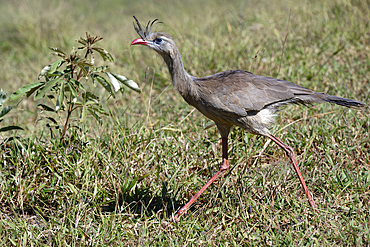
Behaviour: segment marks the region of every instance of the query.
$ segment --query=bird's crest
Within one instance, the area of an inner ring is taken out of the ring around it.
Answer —
[[[136,25],[134,21],[134,24],[133,22],[134,28],[140,37],[145,40],[152,32],[153,28],[155,25],[156,24],[161,23],[163,22],[158,22],[158,19],[156,19],[152,21],[149,20],[144,30],[142,26],[138,20],[135,16],[132,17],[136,20]]]

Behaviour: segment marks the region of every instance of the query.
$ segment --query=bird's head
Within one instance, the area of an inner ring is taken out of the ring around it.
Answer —
[[[132,41],[131,45],[145,45],[151,48],[157,52],[163,57],[170,56],[174,48],[176,47],[174,42],[171,36],[170,35],[163,32],[153,32],[153,28],[157,23],[161,23],[162,22],[158,22],[158,18],[153,21],[149,21],[144,30],[140,23],[134,15],[134,17],[136,24],[134,21],[134,27],[140,38],[136,39]]]

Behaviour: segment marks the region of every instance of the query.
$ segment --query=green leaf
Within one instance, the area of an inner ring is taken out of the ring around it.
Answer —
[[[68,74],[72,74],[74,71],[70,65],[68,66],[66,66],[64,70],[63,70],[61,74],[65,74],[64,75]],[[54,72],[55,75],[57,72]]]
[[[20,97],[26,93],[30,91],[34,88],[40,87],[41,86],[45,84],[45,82],[37,82],[35,83],[34,83],[24,86],[20,88],[15,92],[11,95],[9,99],[12,100],[18,99]],[[29,97],[29,95],[26,96]]]
[[[64,62],[64,60],[62,59],[59,60],[51,64],[51,68],[49,72],[49,74],[51,74],[55,72],[56,72],[56,71]]]
[[[63,103],[64,97],[64,86],[65,82],[64,79],[61,83],[59,90],[59,92],[58,99],[57,99],[55,111],[58,111]]]
[[[91,72],[94,73],[99,73],[108,69],[110,67],[108,66],[97,66],[99,67],[95,67],[94,70],[93,68]]]
[[[98,75],[93,75],[97,80],[107,91],[113,95],[113,98],[114,96],[115,98],[114,93],[110,84],[105,78]]]
[[[84,101],[84,105],[95,104],[99,104],[99,98],[97,96],[90,92],[87,92],[82,94],[82,97]]]
[[[94,65],[90,63],[85,61],[80,61],[82,62],[79,62],[76,64],[81,65],[88,68],[92,68]]]
[[[84,105],[89,106],[98,104],[98,101],[96,100],[87,100],[84,104]]]
[[[83,66],[88,72],[89,69],[94,67],[94,64],[87,60],[88,59],[82,58],[77,57],[76,59],[75,57],[75,64],[79,66]]]
[[[94,94],[90,92],[86,92],[84,95],[85,98],[88,99],[92,99],[98,102],[99,98],[100,97],[98,97]]]
[[[62,57],[66,57],[66,53],[60,49],[58,48],[53,47],[49,47],[49,49],[55,52],[60,56]]]
[[[88,73],[88,67],[86,67],[80,64],[77,64],[79,68],[83,71],[83,76],[86,76]]]
[[[48,73],[47,76],[50,77],[61,76],[66,73],[64,72],[67,70],[63,70],[62,72],[58,71],[54,71],[53,73]]]
[[[6,106],[8,107],[4,107],[1,111],[0,114],[0,118],[4,116],[9,112],[10,112],[13,107],[14,106]]]
[[[77,98],[77,92],[73,84],[69,81],[68,80],[68,85],[71,92],[73,98]]]
[[[91,73],[90,72],[90,77],[92,80],[94,87],[98,86],[97,85],[97,79],[95,78],[95,74]]]
[[[46,111],[55,112],[55,109],[52,108],[44,104],[39,104],[38,103],[37,108],[39,108]]]
[[[45,117],[56,125],[58,125],[57,121],[53,118],[51,117]]]
[[[37,90],[39,91],[35,94],[34,99],[35,101],[44,97],[47,91],[51,89],[50,88],[56,84],[61,78],[62,77],[57,77],[59,78],[56,78],[47,82],[42,88],[43,89]]]
[[[114,62],[114,60],[110,53],[104,49],[99,47],[93,47],[92,50],[94,50],[99,53],[101,57],[102,57],[104,61],[108,61],[107,60],[111,62]]]
[[[113,73],[105,72],[108,74],[110,74],[119,81],[131,89],[135,91],[140,93],[141,91],[137,84],[132,80],[128,79],[124,76]]]
[[[99,123],[103,122],[102,121],[99,115],[95,113],[93,109],[89,108],[88,109],[88,110]]]
[[[107,74],[109,79],[110,79],[111,83],[113,86],[115,92],[116,92],[121,89],[121,87],[122,83],[114,77],[111,73],[107,72],[105,73]]]
[[[18,126],[8,126],[6,127],[0,128],[0,132],[3,132],[13,130],[22,130],[24,129]]]
[[[139,93],[141,93],[141,91],[137,84],[132,80],[130,79],[122,82],[128,87]]]
[[[85,91],[85,89],[82,84],[78,81],[72,78],[70,78],[69,81],[71,83],[75,86],[79,88],[80,89]]]
[[[39,81],[41,77],[47,75],[53,74],[57,69],[58,68],[65,62],[63,61],[65,60],[61,59],[53,63],[44,67],[41,71],[38,77]]]
[[[90,109],[91,109],[100,114],[107,115],[108,115],[104,108],[103,109],[101,105],[95,105],[89,108]]]
[[[84,106],[83,107],[81,113],[80,122],[84,122],[86,118],[86,111],[87,113],[86,108],[88,107]]]
[[[28,98],[30,96],[41,87],[45,84],[44,83],[42,84],[37,86],[33,88],[26,93],[26,97]]]
[[[85,38],[79,37],[81,38],[77,41],[81,44],[87,46],[88,44],[87,40],[83,39]]]

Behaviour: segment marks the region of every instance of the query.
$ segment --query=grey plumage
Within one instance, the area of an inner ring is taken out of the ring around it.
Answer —
[[[144,31],[138,20],[134,17],[136,21],[134,25],[136,31],[141,38],[133,41],[132,45],[142,44],[150,47],[163,57],[169,70],[174,88],[180,93],[187,103],[193,106],[206,116],[215,122],[222,136],[223,162],[219,171],[210,180],[176,215],[177,221],[180,217],[210,184],[229,168],[228,159],[227,139],[232,126],[236,125],[251,133],[268,137],[286,151],[293,164],[303,189],[307,196],[312,207],[316,209],[316,205],[309,192],[300,171],[294,154],[293,149],[271,134],[269,129],[280,106],[292,103],[306,105],[323,102],[335,103],[342,106],[359,108],[367,106],[362,102],[316,92],[306,88],[290,82],[274,78],[257,75],[244,70],[230,70],[200,78],[189,75],[184,69],[180,54],[171,36],[162,32],[153,32],[153,26],[157,19],[147,24]]]

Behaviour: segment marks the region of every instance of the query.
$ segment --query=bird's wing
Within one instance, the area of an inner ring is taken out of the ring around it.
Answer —
[[[315,94],[315,92],[303,87],[290,82],[274,78],[255,75],[247,71],[239,70],[229,70],[210,76],[196,79],[195,82],[200,87],[201,96],[207,104],[225,113],[227,112],[234,115],[245,116],[247,115],[249,111],[258,111],[269,105],[277,104],[278,106],[286,102],[307,103],[300,99],[300,96],[305,96]]]

